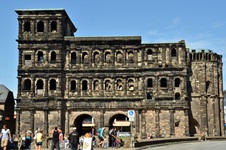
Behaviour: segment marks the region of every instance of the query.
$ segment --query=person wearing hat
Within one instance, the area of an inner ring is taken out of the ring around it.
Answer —
[[[73,130],[70,134],[69,132],[69,137],[68,137],[70,145],[71,150],[77,150],[78,146],[78,134],[76,130],[76,127],[73,127]]]

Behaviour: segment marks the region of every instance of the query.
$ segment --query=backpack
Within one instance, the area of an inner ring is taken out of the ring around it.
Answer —
[[[113,129],[110,129],[109,131],[109,135],[111,135],[113,131]]]
[[[99,128],[98,131],[98,137],[101,137],[102,135],[101,136],[102,128]]]

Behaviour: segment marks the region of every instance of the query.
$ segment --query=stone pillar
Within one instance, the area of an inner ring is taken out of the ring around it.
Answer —
[[[20,133],[20,112],[21,114],[20,108],[16,108],[16,130],[15,131],[16,137],[19,137]]]
[[[44,81],[45,85],[44,83],[45,86],[44,89],[44,96],[48,96],[48,78],[45,78],[45,83]]]
[[[66,135],[69,134],[70,130],[69,132],[69,125],[70,127],[69,122],[69,114],[72,112],[70,111],[72,110],[68,109],[65,114],[66,115],[65,126],[65,133]]]
[[[173,137],[175,136],[175,124],[174,111],[173,109],[168,110],[170,111],[170,136]]]
[[[18,90],[17,94],[18,92],[17,97],[20,97],[21,95],[21,88],[22,90],[21,85],[21,80],[22,82],[21,76],[16,77],[18,78]]]
[[[160,135],[160,115],[159,117],[160,113],[160,108],[155,108],[155,121],[156,125],[155,123],[156,130],[155,133],[156,135]]]
[[[61,114],[62,116],[62,112],[61,105],[62,107],[61,102],[62,101],[58,101],[58,105],[57,103],[58,107],[57,105],[58,117],[58,122],[57,126],[60,126],[61,128],[62,124],[62,119]]]
[[[100,110],[100,127],[104,127],[104,110]]]
[[[48,108],[44,108],[44,132],[43,130],[44,135],[49,135],[48,130],[49,132],[48,125]]]
[[[30,112],[30,127],[33,133],[34,133],[35,129],[34,128],[34,108],[29,108]]]
[[[138,120],[140,120],[139,115],[139,111],[137,109],[135,113],[137,114],[135,114],[136,116],[135,115],[136,119],[136,133],[139,133],[140,131],[140,124],[139,126],[140,121]]]
[[[188,112],[188,108],[185,108],[184,112],[185,120],[185,130],[184,133],[185,131],[184,135],[186,136],[189,136],[189,123]]]
[[[141,139],[146,139],[146,121],[145,114],[145,110],[142,110],[141,115]]]

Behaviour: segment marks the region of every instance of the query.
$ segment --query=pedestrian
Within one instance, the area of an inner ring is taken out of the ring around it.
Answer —
[[[57,150],[60,150],[60,144],[59,146],[60,142],[59,144],[59,138],[60,132],[62,132],[56,125],[55,128],[50,132],[53,134],[52,141],[51,150],[54,150],[55,147]]]
[[[25,146],[27,150],[30,150],[31,148],[30,149],[32,140],[32,134],[31,129],[30,129],[26,131],[25,136]]]
[[[104,144],[105,136],[104,135],[105,127],[101,127],[103,128],[99,128],[98,131],[98,138],[100,139],[100,143],[97,145],[100,146],[103,148],[104,148]]]
[[[59,128],[60,129],[59,134],[59,143],[61,149],[63,144],[64,143],[62,130]]]
[[[70,133],[69,134],[69,139],[68,137],[69,141],[71,150],[77,150],[78,146],[78,134],[76,130],[76,127],[74,127],[72,132]]]
[[[42,141],[44,137],[42,133],[42,131],[40,128],[36,134],[36,150],[41,150],[42,146]]]
[[[109,134],[111,142],[111,147],[116,147],[116,142],[117,134],[117,130],[115,126],[114,128],[109,131]]]
[[[10,131],[5,124],[4,126],[3,124],[3,129],[2,129],[0,134],[1,144],[1,148],[2,146],[3,150],[6,150],[8,144],[8,140],[10,142],[12,142],[12,139]]]

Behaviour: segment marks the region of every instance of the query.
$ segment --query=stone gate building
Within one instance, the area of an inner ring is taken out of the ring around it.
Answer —
[[[77,126],[80,135],[91,128],[96,129],[104,126],[110,128],[120,122],[122,126],[127,126],[128,121],[127,110],[135,110],[135,118],[133,124],[133,134],[142,140],[148,136],[160,135],[163,137],[174,137],[193,136],[201,130],[205,130],[209,136],[224,136],[224,119],[222,79],[222,56],[206,49],[194,49],[189,50],[186,46],[184,40],[174,43],[142,43],[140,36],[89,37],[77,37],[73,35],[77,30],[64,9],[21,9],[15,11],[18,15],[19,31],[18,40],[17,38],[19,53],[17,111],[16,130],[17,134],[30,128],[34,131],[38,127],[42,128],[45,134],[49,135],[49,130],[56,125],[60,126],[66,135],[70,131],[70,127]],[[125,127],[125,131],[129,131],[130,127]]]

